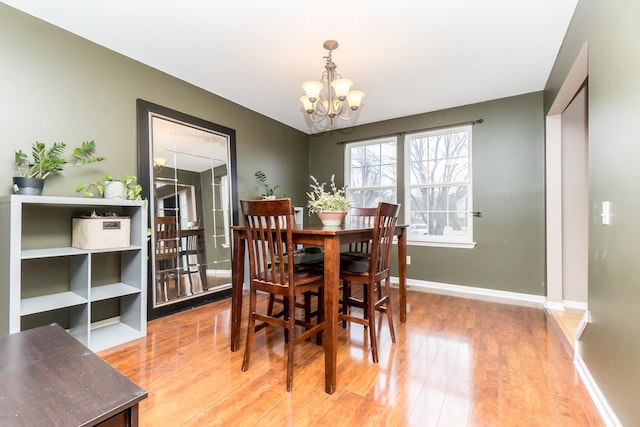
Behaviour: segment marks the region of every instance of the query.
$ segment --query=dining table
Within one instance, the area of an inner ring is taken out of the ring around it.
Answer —
[[[340,281],[340,253],[342,245],[370,240],[373,236],[373,227],[359,226],[346,223],[340,226],[330,226],[298,224],[292,231],[293,241],[295,245],[323,246],[324,263],[324,305],[326,325],[323,342],[325,353],[325,392],[332,395],[336,390],[338,334],[339,289]],[[237,351],[240,347],[240,338],[242,311],[246,238],[246,232],[244,226],[232,226],[233,239],[232,268],[231,347],[231,351]],[[397,240],[398,277],[400,322],[406,322],[406,225],[397,225],[395,232]]]

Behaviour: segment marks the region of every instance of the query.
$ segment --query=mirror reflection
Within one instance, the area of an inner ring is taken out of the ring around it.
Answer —
[[[149,156],[152,191],[150,195],[150,210],[153,214],[152,219],[151,251],[155,261],[149,265],[153,268],[154,287],[149,297],[153,298],[153,306],[158,307],[231,288],[231,261],[230,234],[231,216],[229,166],[229,136],[160,115],[150,115],[150,143]]]

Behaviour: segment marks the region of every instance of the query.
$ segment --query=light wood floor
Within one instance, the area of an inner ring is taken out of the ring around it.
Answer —
[[[561,330],[572,349],[575,347],[575,334],[580,325],[580,323],[585,312],[585,310],[572,308],[567,308],[564,310],[549,310],[553,318]]]
[[[293,391],[287,394],[285,384],[286,354],[281,330],[264,330],[257,333],[249,371],[241,372],[243,350],[233,353],[229,349],[230,302],[226,300],[149,322],[148,337],[99,353],[110,363],[148,391],[149,395],[140,405],[141,426],[466,426],[603,426],[602,422],[572,363],[571,353],[563,342],[560,330],[545,310],[532,308],[408,291],[408,323],[400,324],[396,317],[397,343],[392,346],[385,321],[380,326],[380,364],[371,364],[365,329],[354,324],[339,335],[337,391],[331,395],[324,394],[324,359],[321,348],[310,342],[297,346]]]

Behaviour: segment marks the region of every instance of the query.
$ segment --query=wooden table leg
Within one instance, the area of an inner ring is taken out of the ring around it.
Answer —
[[[231,327],[231,351],[237,351],[240,347],[240,336],[242,312],[242,296],[244,277],[244,266],[245,240],[241,238],[241,232],[234,230],[233,235],[232,275],[232,288]]]
[[[398,238],[398,256],[399,282],[399,296],[400,318],[400,322],[406,322],[406,303],[407,305],[406,286],[406,239],[407,229],[403,227]]]
[[[324,339],[325,353],[325,389],[326,393],[331,394],[335,392],[336,388],[338,320],[339,276],[340,254],[340,244],[338,236],[325,237],[324,244],[325,251],[324,256],[324,296],[326,326]]]

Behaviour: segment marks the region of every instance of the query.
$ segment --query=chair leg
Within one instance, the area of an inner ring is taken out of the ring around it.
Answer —
[[[287,390],[289,393],[292,389],[293,375],[294,360],[295,334],[295,299],[293,303],[289,302],[288,307],[288,324],[287,328],[289,340],[287,343],[288,348],[287,371],[287,376],[286,380],[287,384]]]
[[[247,335],[247,337],[243,359],[242,370],[244,372],[248,370],[252,348],[252,345],[255,332],[255,319],[254,315],[256,308],[256,293],[255,289],[250,291],[249,317]]]
[[[393,321],[393,317],[391,299],[391,295],[390,278],[386,278],[385,283],[385,299],[386,297],[385,309],[387,316],[389,325],[389,329],[392,341],[394,344],[396,341],[394,328]]]
[[[365,285],[365,298],[369,297],[368,298],[368,302],[365,306],[365,312],[367,316],[369,330],[371,351],[372,355],[372,359],[373,363],[378,363],[378,353],[376,332],[375,319],[375,307],[373,291],[374,286],[369,286]]]
[[[318,325],[324,321],[324,287],[319,287],[318,291],[317,306],[317,314],[316,319]],[[322,341],[324,332],[324,330],[317,333],[316,338],[316,345],[322,345]]]
[[[342,308],[341,310],[342,314],[347,315],[349,312],[349,299],[351,295],[351,283],[348,281],[343,281],[342,292],[343,293],[342,298]],[[346,320],[342,320],[342,327],[346,329],[347,322]]]

